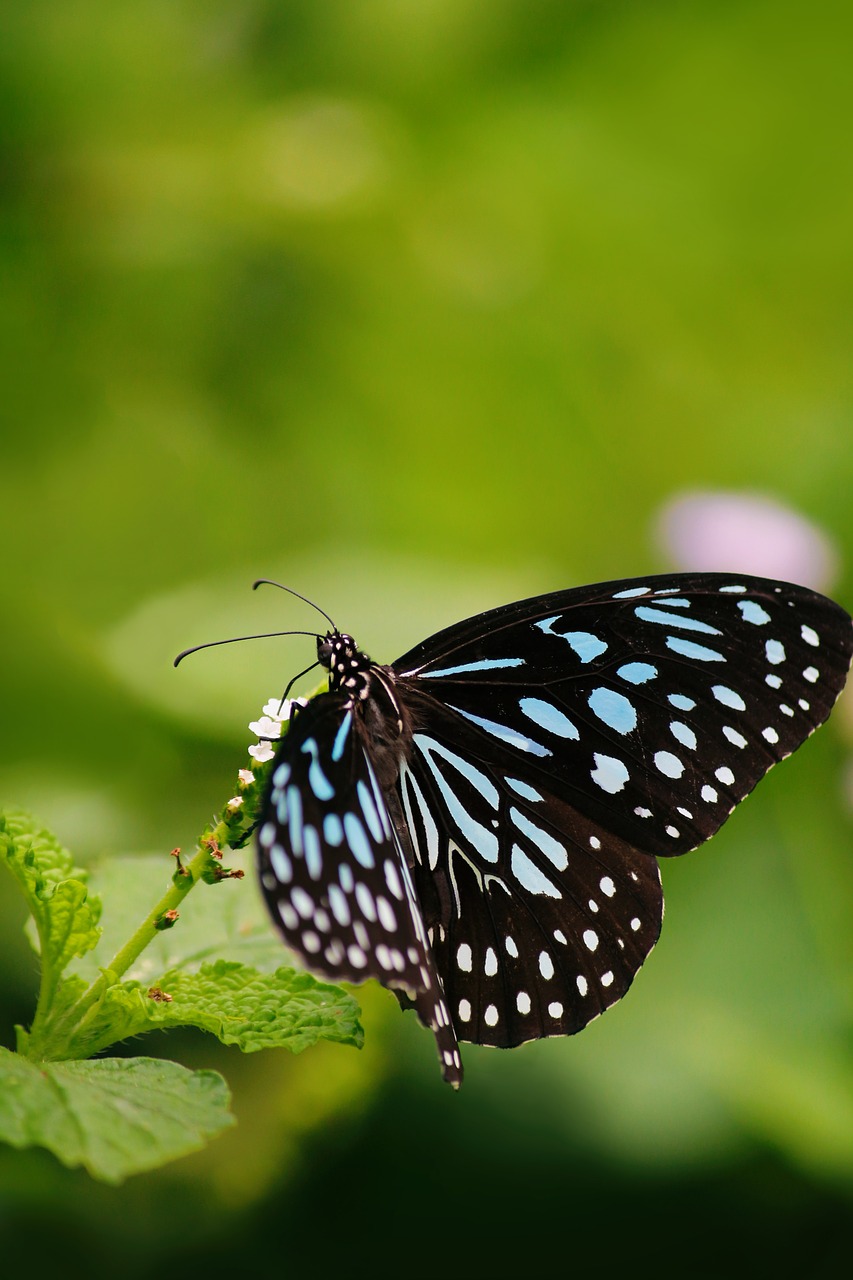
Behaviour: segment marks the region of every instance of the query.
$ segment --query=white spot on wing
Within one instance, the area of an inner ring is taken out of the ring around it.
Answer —
[[[712,692],[716,700],[726,707],[740,711],[746,710],[746,705],[742,697],[737,693],[726,686],[720,685],[713,685]]]
[[[671,752],[659,751],[654,755],[654,763],[658,770],[666,776],[675,779],[680,778],[684,771],[685,765],[675,756]]]
[[[777,665],[785,661],[786,655],[784,647],[780,641],[771,639],[765,642],[765,651],[768,662],[773,665]]]
[[[690,727],[679,721],[672,721],[669,726],[670,731],[677,741],[692,750],[696,750],[697,744],[696,735]]]
[[[622,790],[629,778],[629,771],[623,762],[615,758],[595,752],[593,756],[596,766],[591,772],[592,779],[601,789],[611,794],[615,794]]]
[[[754,625],[764,625],[771,621],[770,615],[755,601],[738,601],[738,607],[745,621]]]
[[[538,850],[542,852],[557,870],[565,870],[568,865],[568,857],[564,846],[549,833],[529,820],[523,812],[513,806],[510,810],[510,817],[520,832],[528,837]]]
[[[557,899],[561,898],[562,894],[558,887],[549,880],[530,859],[519,846],[514,844],[511,853],[511,869],[519,883],[531,893],[539,894]]]

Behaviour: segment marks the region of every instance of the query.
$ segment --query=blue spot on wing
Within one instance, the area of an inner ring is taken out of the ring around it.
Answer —
[[[348,712],[342,721],[334,740],[331,753],[331,757],[333,761],[338,762],[342,757],[345,748],[346,742],[352,723],[352,712]]]
[[[375,864],[375,860],[373,850],[364,828],[358,816],[352,812],[348,812],[343,818],[343,825],[348,847],[357,861],[366,869],[372,868]]]
[[[579,630],[566,632],[554,631],[552,625],[562,620],[558,615],[551,618],[539,621],[534,625],[545,633],[565,640],[584,664],[591,661],[605,652],[609,645],[599,637],[589,632]]]
[[[551,703],[539,698],[529,697],[520,699],[519,705],[522,712],[535,724],[556,736],[566,739],[579,740],[580,736],[578,729],[566,715]]]
[[[309,787],[318,801],[327,802],[332,799],[335,793],[319,762],[319,751],[317,743],[313,738],[309,738],[302,744],[301,751],[311,755],[311,763],[309,767],[308,776]]]
[[[635,609],[635,614],[640,620],[703,633],[711,635],[722,635],[719,630],[695,618],[678,614],[672,614],[663,609],[640,606]]]
[[[643,684],[657,677],[658,671],[656,667],[648,663],[636,661],[625,664],[617,669],[617,674],[628,683],[635,685]]]
[[[589,695],[588,704],[599,719],[620,734],[627,734],[637,726],[637,713],[631,702],[624,695],[605,687],[598,687]]]
[[[679,637],[668,636],[666,640],[667,647],[674,652],[691,659],[699,661],[726,661],[725,657],[717,651]]]

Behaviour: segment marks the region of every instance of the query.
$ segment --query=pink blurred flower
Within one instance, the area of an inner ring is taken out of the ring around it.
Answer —
[[[822,591],[829,590],[838,577],[838,555],[829,538],[802,515],[771,498],[758,494],[718,491],[698,492],[677,495],[665,505],[658,516],[656,534],[658,543],[678,568],[694,571],[738,571],[800,583]]]

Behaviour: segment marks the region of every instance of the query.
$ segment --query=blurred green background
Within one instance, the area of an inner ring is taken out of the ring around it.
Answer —
[[[0,7],[0,377],[3,591],[0,793],[37,813],[80,858],[187,845],[231,793],[250,738],[246,724],[314,654],[301,638],[212,651],[173,671],[171,657],[188,644],[251,631],[317,625],[299,601],[248,591],[255,576],[277,576],[313,597],[378,659],[388,660],[442,624],[520,595],[673,566],[655,531],[664,503],[695,488],[764,492],[806,516],[834,543],[841,568],[832,593],[853,604],[851,9],[844,3],[755,0],[261,0],[32,0]],[[598,1275],[838,1275],[853,1225],[853,835],[845,788],[845,711],[794,760],[773,774],[708,848],[663,869],[668,911],[662,942],[626,1000],[576,1040],[542,1042],[508,1054],[466,1049],[467,1081],[458,1097],[441,1084],[430,1037],[380,989],[362,989],[367,1047],[241,1057],[200,1036],[160,1037],[132,1047],[224,1071],[240,1125],[202,1154],[110,1190],[38,1153],[0,1149],[0,1246],[70,1274],[146,1276],[199,1266],[208,1273],[487,1277],[593,1269]],[[35,975],[10,883],[0,895],[0,1039],[31,1015]]]

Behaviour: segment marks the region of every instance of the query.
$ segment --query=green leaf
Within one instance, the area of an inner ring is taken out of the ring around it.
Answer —
[[[88,895],[86,871],[75,866],[71,854],[60,845],[49,831],[40,827],[32,816],[20,810],[7,809],[0,813],[0,856],[19,885],[37,928],[43,962],[59,973],[72,958],[81,956],[94,947],[100,935],[98,924],[101,908],[99,898]]]
[[[359,1008],[354,998],[337,986],[321,982],[308,973],[283,967],[270,975],[236,962],[221,961],[204,965],[196,972],[168,971],[152,988],[128,981],[109,988],[95,1011],[73,1039],[69,1051],[74,1056],[88,1056],[115,1042],[157,1028],[195,1026],[246,1052],[267,1048],[286,1048],[295,1054],[324,1039],[361,1048],[364,1036],[359,1021]]]
[[[66,880],[57,884],[53,892],[44,902],[43,916],[39,926],[42,964],[60,973],[73,958],[83,956],[97,944],[100,932],[97,922],[100,911],[100,902],[89,898],[87,886],[79,880]]]
[[[0,1047],[0,1138],[16,1147],[44,1146],[69,1167],[84,1166],[93,1177],[116,1184],[133,1174],[155,1168],[199,1148],[234,1122],[229,1110],[229,1089],[220,1075],[211,1071],[192,1072],[170,1061],[143,1058],[54,1063],[37,1066]]]
[[[43,895],[47,882],[54,884],[65,879],[86,880],[86,871],[75,865],[71,853],[61,846],[50,831],[39,826],[35,818],[25,811],[12,807],[4,807],[0,812],[0,854],[6,857],[10,870],[27,896],[38,898]]]

